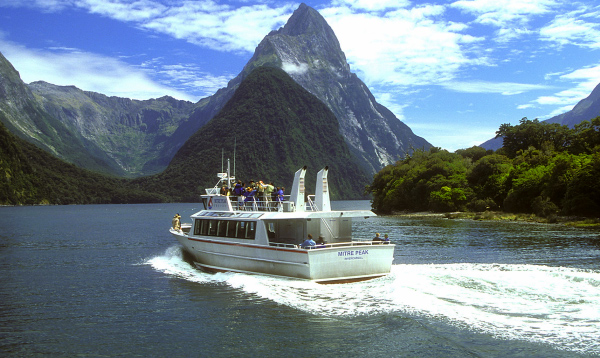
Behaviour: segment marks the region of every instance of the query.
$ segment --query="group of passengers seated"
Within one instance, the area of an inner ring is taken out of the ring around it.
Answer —
[[[250,180],[248,187],[239,179],[233,188],[234,189],[229,188],[225,185],[221,188],[220,195],[230,195],[238,197],[238,204],[241,204],[246,207],[252,207],[256,204],[258,204],[260,208],[268,209],[273,207],[272,202],[282,202],[284,199],[284,187],[275,187],[272,182],[266,184],[262,181],[257,182]]]
[[[372,239],[372,241],[374,244],[379,243],[389,243],[390,241],[388,234],[385,234],[383,239],[380,237],[380,233],[376,233],[375,238]]]

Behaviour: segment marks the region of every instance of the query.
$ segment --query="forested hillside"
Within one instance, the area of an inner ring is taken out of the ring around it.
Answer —
[[[313,193],[316,179],[316,173],[325,166],[329,167],[329,182],[333,199],[361,198],[370,180],[366,172],[352,155],[339,131],[339,124],[333,113],[319,100],[299,85],[283,70],[272,67],[258,67],[240,85],[234,95],[219,114],[194,134],[178,152],[167,169],[159,175],[138,179],[134,182],[153,192],[160,192],[179,201],[197,200],[206,187],[211,187],[218,181],[216,174],[222,170],[222,153],[231,160],[231,169],[235,155],[237,177],[247,183],[251,180],[273,181],[276,186],[288,186],[292,184],[294,172],[307,164],[306,186],[309,193]]]
[[[30,143],[23,140],[10,133],[0,121],[0,205],[70,204],[138,203],[164,201],[168,199],[158,194],[153,194],[134,186],[130,180],[109,177],[83,169],[63,161]]]
[[[522,119],[519,125],[513,126],[505,124],[497,131],[497,135],[504,137],[504,147],[495,152],[478,147],[474,147],[452,153],[435,147],[428,151],[416,151],[413,155],[386,167],[376,175],[369,189],[373,196],[373,209],[381,213],[390,213],[394,211],[446,211],[469,210],[473,211],[500,210],[511,212],[533,213],[546,217],[558,214],[590,216],[600,215],[600,135],[600,116],[592,120],[580,123],[572,129],[564,125],[540,123],[536,120]]]

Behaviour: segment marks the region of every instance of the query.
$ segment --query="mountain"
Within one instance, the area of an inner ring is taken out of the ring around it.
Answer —
[[[562,125],[566,125],[572,128],[577,124],[586,120],[588,121],[599,116],[600,116],[600,84],[598,84],[587,98],[580,101],[572,110],[544,121],[546,123],[558,123]]]
[[[171,136],[182,122],[188,119],[196,105],[190,102],[177,100],[167,96],[161,98],[142,101],[116,97],[110,97],[97,93],[83,91],[73,86],[58,86],[43,82],[34,82],[28,86],[22,82],[18,73],[0,52],[0,119],[10,130],[21,138],[33,143],[66,161],[91,170],[119,176],[132,177],[157,173],[165,168],[177,150],[187,140]]]
[[[64,124],[45,111],[29,88],[22,81],[19,74],[0,52],[0,121],[6,126],[9,131],[58,157],[80,166],[101,172],[110,172],[114,170],[104,161],[107,157],[102,152],[97,156],[90,155],[82,139],[69,130]]]
[[[115,173],[121,176],[132,177],[154,174],[164,170],[175,153],[187,139],[175,139],[172,135],[182,122],[186,121],[195,108],[195,104],[165,96],[160,98],[140,101],[116,97],[110,97],[94,92],[83,91],[73,86],[58,86],[39,81],[28,85],[46,112],[58,119],[76,136],[80,137],[92,155],[105,155],[104,160],[115,169]]]
[[[360,198],[370,178],[351,153],[339,130],[339,123],[335,116],[324,104],[294,81],[287,73],[276,67],[262,66],[257,68],[242,81],[233,96],[215,117],[193,135],[177,153],[166,170],[157,176],[136,179],[135,184],[154,192],[161,191],[165,196],[173,197],[178,201],[196,201],[205,187],[213,187],[218,180],[215,173],[222,171],[223,152],[231,162],[231,170],[235,168],[238,178],[248,184],[250,180],[272,182],[277,186],[291,185],[294,172],[304,165],[308,166],[306,185],[307,192],[314,193],[316,172],[326,166],[330,168],[328,178],[333,198],[340,199]]]
[[[165,97],[143,101],[114,97],[84,91],[72,86],[57,86],[42,82],[34,82],[28,86],[22,83],[18,73],[4,57],[0,57],[0,105],[2,120],[10,131],[67,161],[88,169],[120,176],[133,177],[156,173],[164,169],[177,151],[197,130],[205,125],[224,107],[245,77],[257,67],[272,66],[284,69],[293,79],[326,104],[335,115],[339,123],[338,131],[362,166],[371,174],[411,152],[413,148],[429,148],[431,144],[416,135],[387,109],[376,101],[366,85],[352,73],[333,31],[319,13],[302,3],[284,27],[267,35],[258,46],[254,55],[238,76],[230,81],[226,87],[194,104]]]
[[[598,84],[587,98],[582,100],[569,111],[551,118],[542,122],[543,123],[557,123],[562,125],[566,125],[571,128],[584,121],[589,121],[599,116],[600,116],[600,84]],[[489,150],[496,150],[502,147],[503,143],[502,138],[493,138],[489,140],[479,145],[479,146]]]
[[[230,81],[227,87],[220,90],[214,95],[199,102],[198,107],[187,122],[183,123],[174,136],[182,136],[186,133],[192,133],[207,123],[225,104],[231,97],[241,82],[253,69],[263,66],[271,66],[283,69],[299,84],[327,105],[338,119],[340,131],[351,151],[370,173],[375,173],[384,166],[392,163],[418,148],[428,149],[431,145],[424,139],[416,135],[388,109],[377,102],[365,84],[351,71],[334,32],[318,12],[305,4],[301,4],[282,28],[267,35],[257,47],[253,56],[238,76]]]
[[[62,160],[9,132],[4,124],[0,121],[0,205],[64,204],[140,203],[165,201],[165,198],[158,194],[148,192],[132,185],[130,180],[111,177],[83,169]]]
[[[336,36],[323,17],[315,10],[302,3],[282,29],[269,33],[258,46],[253,57],[247,66],[246,71],[257,65],[275,65],[284,69],[297,82],[327,105],[337,117],[340,124],[340,130],[351,150],[359,159],[364,167],[374,174],[386,165],[394,163],[414,149],[428,149],[431,145],[424,139],[416,135],[388,109],[377,102],[367,87],[350,69]]]

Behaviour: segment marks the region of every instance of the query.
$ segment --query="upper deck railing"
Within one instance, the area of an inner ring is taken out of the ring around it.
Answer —
[[[246,197],[240,196],[235,196],[231,195],[226,197],[231,203],[233,211],[249,211],[272,212],[294,212],[295,203],[290,200],[290,195],[284,195],[283,200],[262,200],[258,197],[253,196],[249,201]],[[305,207],[305,211],[311,211],[313,212],[320,211],[314,201],[314,195],[308,195]],[[216,195],[222,197],[215,188],[215,190],[210,189],[206,189],[206,193],[209,195]]]

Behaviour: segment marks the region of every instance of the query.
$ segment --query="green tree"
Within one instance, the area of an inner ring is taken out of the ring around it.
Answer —
[[[478,199],[485,202],[484,208],[487,207],[494,209],[501,207],[508,192],[507,181],[510,171],[513,167],[510,159],[503,155],[493,154],[483,157],[477,161],[467,174],[467,179],[470,186]],[[493,205],[489,202],[490,199],[493,203]]]
[[[584,121],[575,125],[571,152],[578,154],[581,153],[587,153],[589,154],[600,151],[600,117],[596,117],[590,121]]]
[[[566,126],[554,123],[550,124],[544,123],[540,123],[537,119],[529,120],[526,118],[521,118],[519,125],[513,126],[509,124],[502,124],[496,134],[496,138],[503,137],[503,147],[507,155],[512,158],[516,157],[519,151],[524,151],[531,147],[538,149],[542,149],[543,145],[549,146],[558,151],[564,150],[569,146],[572,139],[572,131]]]

